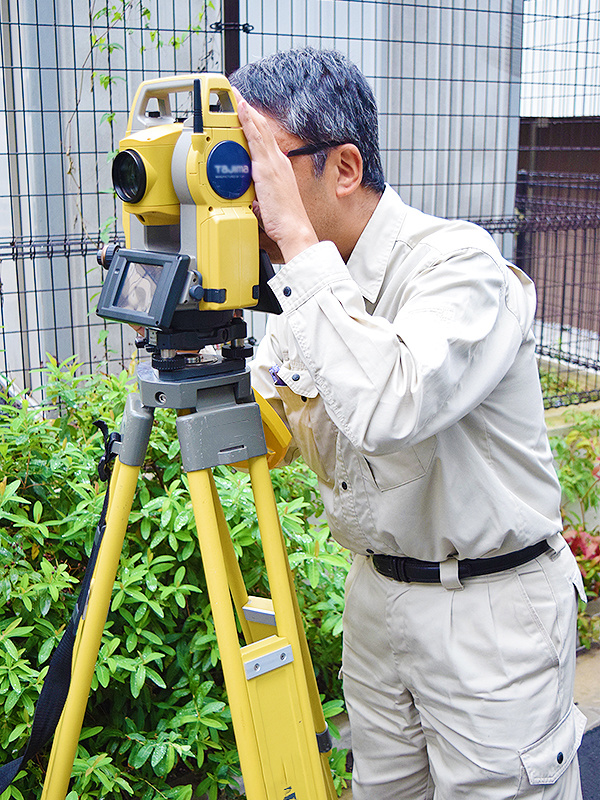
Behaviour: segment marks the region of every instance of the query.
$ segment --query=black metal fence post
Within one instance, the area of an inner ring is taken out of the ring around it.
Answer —
[[[224,26],[223,35],[223,57],[225,74],[228,76],[240,67],[240,29],[239,0],[223,0],[223,22]]]

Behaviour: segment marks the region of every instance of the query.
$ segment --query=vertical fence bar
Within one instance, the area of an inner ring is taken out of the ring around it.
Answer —
[[[222,0],[224,30],[223,31],[224,70],[227,77],[240,67],[240,23],[239,0]]]

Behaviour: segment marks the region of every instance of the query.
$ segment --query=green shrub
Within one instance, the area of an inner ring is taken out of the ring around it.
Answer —
[[[567,376],[562,374],[559,367],[547,364],[540,367],[539,373],[543,396],[545,401],[548,402],[554,397],[572,394],[582,391],[584,387],[580,385],[575,376]]]
[[[239,767],[185,475],[180,470],[174,413],[157,409],[152,436],[133,508],[96,668],[68,800],[119,798],[189,800],[193,797],[237,798]],[[129,374],[78,376],[75,359],[61,365],[51,362],[44,371],[45,397],[43,410],[23,396],[0,405],[0,757],[5,764],[23,750],[50,657],[68,622],[99,518],[106,486],[97,479],[96,467],[103,450],[103,440],[93,421],[101,418],[116,430],[128,391],[135,386]],[[341,616],[344,582],[349,566],[349,555],[333,542],[322,519],[322,507],[314,477],[301,463],[272,473],[281,518],[326,715],[334,715],[342,709],[338,671],[341,658]],[[214,474],[248,591],[259,596],[269,594],[248,475],[219,467]],[[47,754],[30,763],[0,799],[39,797]],[[336,784],[340,790],[347,778],[342,754],[332,756]]]
[[[563,496],[562,513],[565,537],[578,562],[581,571],[588,600],[597,599],[600,594],[600,531],[592,516],[596,516],[600,506],[600,416],[590,412],[575,411],[566,416],[571,425],[569,432],[564,436],[550,437]],[[581,602],[578,618],[579,637],[581,644],[590,647],[592,642],[600,639],[600,619],[589,615]]]

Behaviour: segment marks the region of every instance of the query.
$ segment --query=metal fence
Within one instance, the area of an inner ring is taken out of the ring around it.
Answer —
[[[518,177],[516,208],[521,217],[516,228],[516,261],[535,279],[538,296],[538,310],[536,324],[538,350],[546,375],[553,375],[552,396],[547,399],[547,405],[563,405],[600,399],[598,372],[600,364],[600,215],[600,175],[542,172],[529,172],[521,170]]]
[[[407,202],[433,214],[477,220],[495,236],[506,257],[517,261],[537,282],[540,301],[537,322],[540,356],[546,373],[555,374],[548,404],[597,399],[599,389],[597,207],[594,201],[600,167],[591,159],[590,139],[576,147],[564,126],[561,142],[548,143],[538,117],[521,120],[522,60],[536,46],[528,33],[541,17],[533,0],[379,2],[375,0],[185,0],[28,0],[0,0],[1,48],[4,91],[0,99],[0,249],[2,288],[2,327],[0,331],[0,373],[18,387],[39,385],[38,368],[50,355],[60,361],[76,354],[84,369],[122,369],[135,353],[129,328],[99,320],[94,311],[102,277],[94,256],[101,241],[122,237],[118,207],[112,189],[110,168],[134,93],[141,80],[190,71],[226,71],[269,52],[307,44],[342,50],[363,70],[374,89],[380,107],[380,136],[386,176]],[[263,320],[248,313],[254,335],[261,336]],[[584,119],[594,132],[595,118]],[[543,161],[550,152],[561,158]],[[572,162],[578,151],[584,161]]]

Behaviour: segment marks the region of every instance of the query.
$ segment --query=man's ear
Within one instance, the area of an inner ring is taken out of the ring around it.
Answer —
[[[336,168],[336,193],[339,198],[348,196],[358,189],[362,183],[363,169],[363,162],[361,154],[357,147],[353,144],[348,143],[337,147],[332,154],[334,157],[334,164]]]

